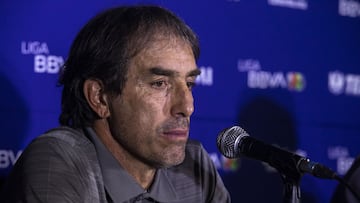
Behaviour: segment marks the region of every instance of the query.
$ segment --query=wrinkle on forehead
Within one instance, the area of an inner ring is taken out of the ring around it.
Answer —
[[[149,42],[147,46],[139,52],[136,56],[132,58],[132,63],[138,65],[142,65],[144,61],[149,59],[149,57],[153,57],[153,59],[159,58],[159,53],[163,52],[165,54],[170,51],[174,52],[174,49],[176,53],[185,52],[187,52],[193,54],[190,44],[186,41],[178,37],[170,36],[165,36],[161,35],[152,38],[151,42]],[[180,57],[181,54],[175,56]]]
[[[166,35],[160,34],[152,37],[151,42],[150,40],[145,48],[144,46],[144,49],[140,51],[139,55],[141,55],[141,53],[145,53],[155,51],[165,51],[171,49],[188,49],[192,54],[192,50],[189,42],[179,37],[176,37],[172,35]]]

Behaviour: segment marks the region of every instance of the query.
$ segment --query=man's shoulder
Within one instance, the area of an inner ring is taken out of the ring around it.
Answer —
[[[28,170],[33,170],[35,174],[39,171],[38,166],[42,166],[43,169],[56,171],[63,170],[69,170],[73,167],[80,166],[85,169],[97,162],[96,151],[92,143],[81,130],[78,130],[67,127],[59,127],[50,130],[41,135],[36,138],[26,147],[18,161],[18,167]],[[63,167],[65,166],[72,166],[70,167]]]
[[[105,197],[100,168],[94,147],[82,131],[66,127],[59,127],[48,131],[34,139],[25,149],[17,161],[9,177],[4,191],[9,194],[5,197],[8,198],[13,202],[17,199],[25,198],[31,202],[39,201],[62,202],[67,198],[71,198],[75,202],[83,201],[88,202]],[[22,191],[18,188],[26,188]]]
[[[65,144],[72,146],[70,147],[83,146],[81,147],[88,145],[86,144],[91,144],[90,140],[88,139],[81,129],[75,129],[65,126],[59,126],[61,127],[54,128],[47,131],[43,134],[36,138],[35,138],[33,142],[41,142],[46,141],[46,142],[67,143]]]
[[[25,159],[33,157],[43,156],[62,157],[66,157],[73,158],[83,156],[90,156],[90,154],[94,154],[95,150],[93,145],[83,132],[82,130],[79,130],[68,127],[60,127],[54,128],[49,130],[43,134],[35,138],[25,149],[23,153]]]

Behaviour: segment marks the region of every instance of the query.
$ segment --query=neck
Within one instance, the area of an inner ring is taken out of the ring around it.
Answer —
[[[107,122],[103,119],[94,122],[94,129],[98,137],[105,146],[112,154],[118,162],[135,180],[143,189],[148,189],[151,185],[154,179],[156,171],[156,168],[150,166],[142,162],[127,151],[115,140],[110,131]]]

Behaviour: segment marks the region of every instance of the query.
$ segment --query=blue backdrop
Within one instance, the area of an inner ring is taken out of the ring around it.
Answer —
[[[60,97],[61,89],[56,86],[59,69],[66,58],[71,43],[78,31],[92,16],[106,8],[117,5],[133,3],[152,3],[159,4],[172,10],[187,22],[199,36],[202,50],[198,65],[203,70],[194,91],[195,101],[195,112],[192,119],[191,130],[191,137],[200,140],[209,152],[220,172],[230,192],[234,202],[282,202],[283,186],[279,174],[264,163],[244,158],[233,160],[228,160],[221,156],[216,147],[216,137],[221,130],[232,125],[240,125],[252,136],[295,152],[328,166],[341,175],[345,174],[354,159],[360,152],[360,0],[264,0],[260,1],[248,0],[199,0],[195,1],[185,0],[180,1],[170,0],[146,1],[96,0],[92,1],[78,0],[48,1],[40,0],[26,1],[0,1],[0,115],[1,132],[0,143],[0,177],[5,177],[24,148],[32,139],[48,129],[58,125],[57,119],[60,111]],[[301,182],[302,198],[303,202],[316,203],[328,202],[337,184],[335,181],[318,179],[309,175],[304,175]]]

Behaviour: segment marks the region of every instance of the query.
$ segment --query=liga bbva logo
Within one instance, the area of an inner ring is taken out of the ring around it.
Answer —
[[[238,62],[238,70],[241,72],[247,72],[247,87],[254,89],[274,89],[278,88],[287,89],[291,91],[301,92],[305,89],[306,85],[306,80],[304,74],[296,71],[291,71],[287,72],[279,71],[274,72],[261,70],[262,69],[259,61],[254,59],[240,59]]]
[[[21,53],[24,55],[33,55],[34,57],[34,72],[36,73],[40,73],[57,74],[60,70],[60,69],[64,62],[64,60],[62,56],[51,55],[49,49],[49,48],[46,42],[32,41],[27,41],[29,42],[22,41],[21,44]]]

